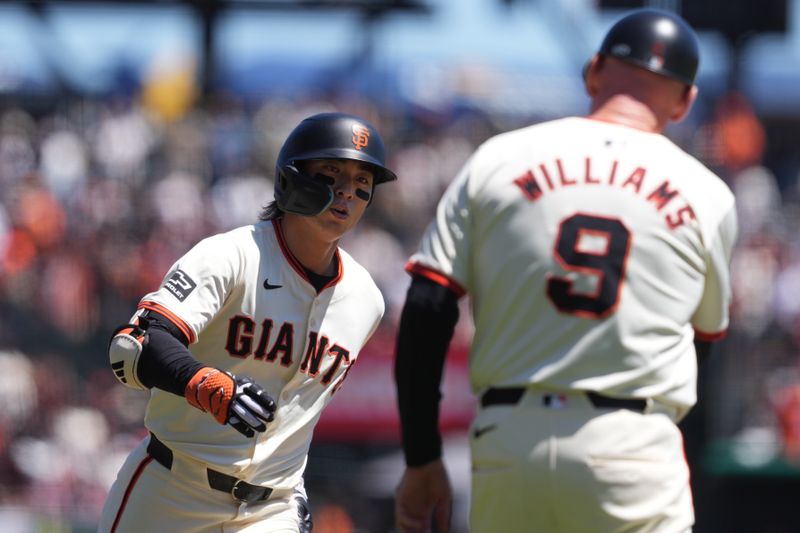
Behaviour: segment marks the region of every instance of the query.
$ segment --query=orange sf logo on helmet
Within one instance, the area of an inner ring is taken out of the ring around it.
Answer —
[[[356,124],[352,126],[353,135],[351,140],[356,149],[359,150],[369,145],[369,141],[370,131],[367,127],[360,124]]]

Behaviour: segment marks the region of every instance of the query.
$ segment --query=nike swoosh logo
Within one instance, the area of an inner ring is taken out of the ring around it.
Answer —
[[[473,437],[477,439],[478,438],[484,434],[497,428],[495,427],[498,427],[494,424],[481,428],[476,428],[473,432]]]
[[[264,280],[263,287],[268,290],[277,289],[282,287],[282,285],[276,285],[270,284],[268,278]]]

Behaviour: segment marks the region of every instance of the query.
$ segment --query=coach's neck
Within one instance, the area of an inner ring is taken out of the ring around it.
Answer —
[[[592,99],[590,118],[623,125],[653,133],[661,133],[670,122],[678,122],[687,115],[697,94],[696,86],[688,86],[678,81],[614,59],[595,56],[590,64],[585,77],[586,91]]]

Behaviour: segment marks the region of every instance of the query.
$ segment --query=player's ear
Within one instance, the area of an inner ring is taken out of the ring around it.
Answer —
[[[679,122],[684,119],[689,112],[698,94],[698,89],[696,85],[692,85],[691,87],[687,87],[683,92],[679,101],[676,105],[672,115],[670,116],[670,120],[674,122]]]
[[[598,72],[603,68],[604,58],[600,54],[596,54],[584,65],[582,73],[585,85],[586,91],[590,98],[594,98],[599,93],[599,85]]]

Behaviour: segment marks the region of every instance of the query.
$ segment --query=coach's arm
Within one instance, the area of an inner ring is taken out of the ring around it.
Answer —
[[[396,348],[395,372],[403,451],[407,467],[395,495],[396,525],[401,532],[428,531],[432,516],[440,531],[449,531],[452,490],[441,459],[442,443],[438,427],[441,383],[447,351],[459,316],[457,296],[452,290],[420,275],[413,275],[401,316]]]

